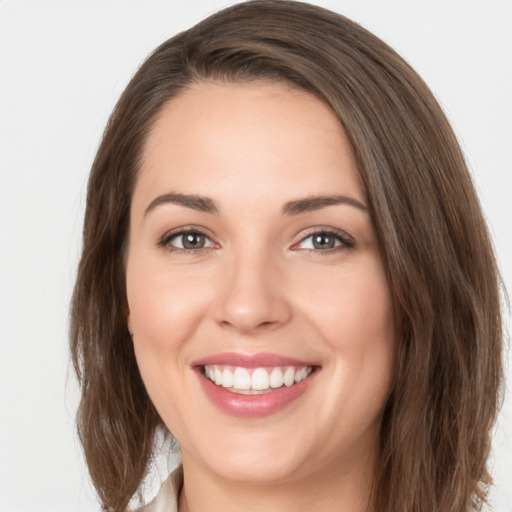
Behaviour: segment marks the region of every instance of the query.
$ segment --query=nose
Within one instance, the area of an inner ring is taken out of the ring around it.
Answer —
[[[274,329],[287,323],[291,317],[291,308],[289,302],[286,298],[286,291],[283,281],[283,275],[278,266],[270,257],[264,255],[260,252],[259,257],[257,254],[238,257],[231,261],[230,267],[223,279],[223,285],[215,311],[215,319],[222,327],[229,327],[241,333],[251,334],[265,330]]]

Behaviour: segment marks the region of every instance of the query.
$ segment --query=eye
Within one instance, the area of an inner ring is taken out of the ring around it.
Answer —
[[[353,247],[355,242],[347,235],[332,231],[320,230],[322,231],[317,231],[305,237],[297,244],[292,248],[296,249],[321,251],[329,251],[345,248]]]
[[[186,231],[176,232],[164,235],[159,244],[160,245],[167,248],[172,251],[198,251],[212,247],[214,247],[214,244],[206,234],[196,230],[188,230]]]

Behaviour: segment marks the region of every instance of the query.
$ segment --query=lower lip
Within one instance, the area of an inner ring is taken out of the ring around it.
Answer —
[[[202,369],[198,369],[197,372],[202,386],[206,394],[213,403],[224,412],[233,416],[246,418],[263,417],[276,413],[284,408],[292,402],[300,397],[306,390],[318,372],[314,371],[305,379],[289,387],[284,386],[266,393],[254,395],[247,395],[235,393],[216,385],[204,376]]]

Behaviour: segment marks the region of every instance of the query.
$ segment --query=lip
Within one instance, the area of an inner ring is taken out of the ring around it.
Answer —
[[[243,418],[254,418],[272,415],[283,409],[303,395],[314,381],[320,367],[310,362],[304,361],[269,353],[248,354],[232,353],[220,353],[194,361],[191,365],[199,379],[203,390],[212,403],[222,411],[232,416]],[[311,366],[315,369],[307,378],[289,387],[284,386],[262,394],[248,395],[235,393],[215,384],[205,377],[203,367],[207,365],[223,365],[238,366],[248,368],[286,366]]]
[[[219,365],[238,366],[246,368],[270,367],[283,366],[318,366],[317,364],[310,362],[270,353],[265,352],[253,354],[248,354],[232,352],[226,352],[208,356],[192,362],[189,366],[194,367],[210,365]]]

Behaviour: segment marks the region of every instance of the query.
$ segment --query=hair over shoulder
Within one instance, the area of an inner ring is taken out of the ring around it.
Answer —
[[[379,243],[394,304],[398,337],[394,383],[382,424],[379,473],[374,481],[374,498],[380,512],[466,512],[480,509],[491,481],[486,464],[499,403],[502,374],[502,326],[500,312],[500,279],[488,232],[462,152],[447,119],[427,86],[405,61],[377,37],[341,15],[307,4],[293,1],[255,0],[228,7],[162,44],[146,60],[125,89],[110,118],[90,173],[83,234],[83,248],[72,302],[70,336],[72,357],[81,387],[78,428],[92,480],[107,511],[122,512],[138,490],[152,456],[156,428],[162,423],[146,392],[140,376],[126,323],[125,256],[131,198],[146,137],[163,106],[195,81],[244,82],[258,80],[282,81],[307,91],[324,101],[338,117],[353,147]]]

